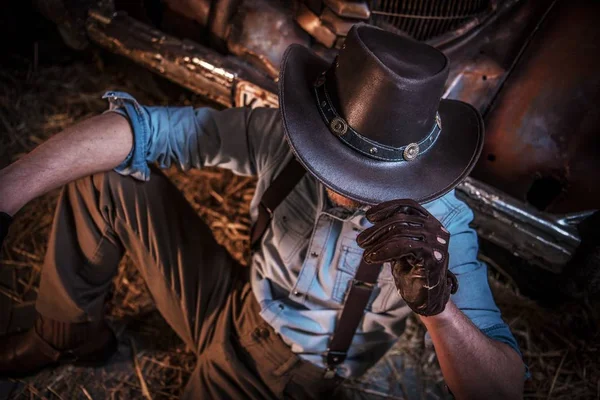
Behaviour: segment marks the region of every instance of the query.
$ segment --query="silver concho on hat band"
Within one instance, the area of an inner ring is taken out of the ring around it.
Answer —
[[[419,145],[416,143],[412,143],[408,145],[407,145],[403,152],[403,158],[407,161],[411,161],[415,159],[418,156],[419,152]]]
[[[330,128],[332,132],[333,133],[337,136],[343,136],[347,131],[348,130],[348,126],[345,120],[339,117],[336,117],[331,120],[330,124]]]
[[[315,83],[315,86],[322,86],[325,82],[326,79],[324,74],[321,74]]]
[[[327,125],[331,133],[337,137],[348,146],[359,152],[377,160],[398,162],[402,161],[411,162],[425,153],[435,144],[441,132],[442,122],[439,113],[436,112],[435,119],[429,133],[419,141],[400,147],[394,147],[382,144],[363,136],[352,128],[337,112],[330,97],[326,83],[328,79],[327,73],[332,73],[332,67],[318,76],[314,84],[314,90],[317,106],[324,121]]]

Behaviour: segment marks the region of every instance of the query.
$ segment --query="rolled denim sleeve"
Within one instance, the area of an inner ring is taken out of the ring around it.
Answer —
[[[209,166],[216,166],[232,170],[235,174],[246,175],[255,175],[275,164],[289,152],[283,134],[278,109],[261,109],[233,108],[220,111],[211,108],[175,107],[161,107],[143,106],[129,94],[121,92],[108,92],[102,97],[109,101],[109,111],[121,114],[129,120],[134,134],[134,145],[130,155],[114,170],[125,175],[130,175],[137,179],[146,181],[151,177],[148,164],[156,162],[162,168],[168,168],[173,162],[184,170]]]
[[[459,289],[451,298],[457,307],[487,336],[510,346],[522,357],[519,347],[507,324],[503,321],[500,311],[495,302],[488,282],[487,265],[477,260],[478,248],[478,241],[476,232],[469,225],[473,218],[473,214],[470,208],[464,203],[452,196],[451,203],[453,207],[452,216],[445,224],[451,235],[449,245],[449,268],[457,277],[459,284]],[[526,376],[530,375],[527,369]]]

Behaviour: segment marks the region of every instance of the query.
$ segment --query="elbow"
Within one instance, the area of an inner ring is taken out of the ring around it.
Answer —
[[[525,367],[522,361],[519,359],[517,363],[514,364],[514,369],[515,373],[507,387],[506,399],[523,399],[524,388],[525,376]]]
[[[501,349],[505,356],[505,373],[501,375],[503,378],[499,385],[499,399],[522,399],[523,397],[525,377],[525,366],[521,357],[512,347],[507,344],[501,342],[497,342],[497,346]]]

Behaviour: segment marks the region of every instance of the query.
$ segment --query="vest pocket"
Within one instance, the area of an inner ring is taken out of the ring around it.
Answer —
[[[341,245],[342,253],[339,259],[337,272],[332,293],[332,299],[341,306],[345,301],[361,261],[362,257],[362,251],[350,244],[354,239],[346,238]],[[377,281],[377,286],[374,288],[366,308],[368,312],[381,313],[389,310],[396,301],[394,297],[396,290],[391,272],[390,265],[386,263],[383,267]]]
[[[297,204],[293,196],[289,196],[275,211],[272,224],[273,236],[273,241],[284,263],[289,264],[298,253],[302,246],[306,246],[308,243],[307,239],[313,226],[313,219]]]
[[[362,256],[362,251],[352,248],[346,242],[354,240],[349,238],[345,238],[341,247],[342,251],[339,260],[332,293],[332,299],[340,305],[344,303],[352,284],[354,278],[360,264]],[[370,311],[372,303],[379,293],[379,287],[375,287],[366,308]]]

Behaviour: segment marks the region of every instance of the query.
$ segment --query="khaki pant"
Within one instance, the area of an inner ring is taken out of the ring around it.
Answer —
[[[101,318],[105,297],[124,252],[128,251],[148,286],[158,309],[170,325],[190,348],[196,349],[198,362],[185,390],[183,398],[222,399],[322,398],[340,383],[340,379],[324,380],[321,369],[295,355],[259,314],[259,307],[248,283],[246,269],[233,260],[226,250],[215,242],[211,232],[171,182],[161,173],[153,172],[150,182],[144,183],[109,172],[81,179],[66,186],[60,197],[43,270],[37,305],[38,312],[47,317],[66,322],[90,321]]]

